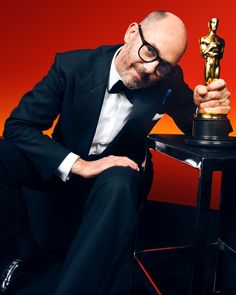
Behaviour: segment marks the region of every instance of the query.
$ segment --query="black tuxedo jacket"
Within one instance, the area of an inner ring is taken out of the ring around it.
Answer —
[[[19,104],[12,112],[5,125],[4,137],[15,145],[40,171],[45,180],[52,175],[63,160],[71,151],[86,159],[94,136],[106,89],[110,66],[113,55],[119,46],[103,46],[93,50],[80,50],[57,54],[54,63],[46,76],[29,92],[24,95]],[[191,91],[184,82],[181,69],[177,67],[173,77],[161,80],[154,86],[136,92],[133,109],[129,119],[123,128],[101,155],[125,155],[137,161],[143,161],[144,155],[145,139],[157,121],[152,120],[155,114],[167,113],[172,117],[183,132],[187,133],[191,132],[192,117],[195,110]],[[42,132],[49,129],[59,114],[59,118],[51,138]]]

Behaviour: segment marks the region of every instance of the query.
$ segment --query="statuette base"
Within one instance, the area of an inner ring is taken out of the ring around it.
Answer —
[[[211,118],[201,114],[195,114],[193,121],[193,129],[191,137],[186,138],[185,143],[191,145],[195,145],[213,147],[231,147],[229,146],[236,147],[236,137],[232,137],[228,136],[228,135],[231,130],[231,125],[229,120],[226,115],[211,115]]]

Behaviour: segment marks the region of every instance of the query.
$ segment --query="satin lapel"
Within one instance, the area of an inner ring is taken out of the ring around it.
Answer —
[[[87,77],[81,77],[78,73],[76,76],[76,84],[75,89],[73,110],[74,112],[74,151],[83,157],[87,156],[95,133],[97,124],[103,101],[107,83],[111,60],[114,52],[111,54],[101,59],[95,63],[91,71]]]

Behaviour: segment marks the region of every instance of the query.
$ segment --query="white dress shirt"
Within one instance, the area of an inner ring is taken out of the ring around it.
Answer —
[[[92,143],[89,153],[91,155],[101,154],[109,144],[115,137],[126,123],[130,114],[132,110],[132,105],[127,98],[123,92],[117,93],[110,93],[108,92],[117,81],[122,80],[115,67],[115,58],[121,49],[119,48],[114,56],[111,64],[109,78],[99,119],[95,134]],[[71,152],[66,157],[62,162],[57,169],[57,175],[64,181],[68,180],[69,178],[70,171],[75,161],[77,160],[79,156]]]

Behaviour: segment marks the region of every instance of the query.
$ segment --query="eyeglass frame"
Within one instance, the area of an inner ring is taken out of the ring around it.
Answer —
[[[141,24],[138,24],[138,29],[139,33],[142,43],[138,50],[138,54],[141,60],[142,60],[146,63],[150,63],[156,61],[156,60],[159,62],[157,66],[155,71],[157,72],[158,71],[158,67],[160,67],[160,65],[167,64],[170,69],[171,70],[164,75],[160,77],[164,78],[167,77],[173,72],[174,68],[174,66],[169,62],[161,58],[159,53],[156,48],[155,48],[149,43],[144,39],[143,32],[141,26]],[[152,60],[148,61],[142,58],[140,52],[143,46],[145,46],[145,45],[149,46],[156,54],[156,57]]]

